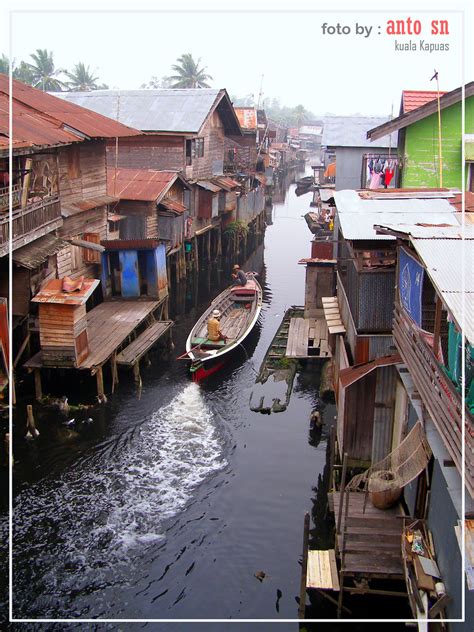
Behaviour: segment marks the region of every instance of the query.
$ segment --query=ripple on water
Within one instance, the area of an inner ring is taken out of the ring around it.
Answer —
[[[222,441],[215,428],[213,416],[203,400],[199,387],[189,383],[170,403],[152,415],[119,451],[107,450],[63,473],[59,480],[43,481],[21,492],[15,500],[14,523],[14,553],[18,562],[15,574],[15,603],[23,612],[45,608],[45,601],[35,604],[34,595],[72,596],[101,589],[112,581],[117,584],[130,578],[130,564],[151,545],[164,538],[165,522],[182,510],[192,498],[194,490],[211,475],[226,466]]]

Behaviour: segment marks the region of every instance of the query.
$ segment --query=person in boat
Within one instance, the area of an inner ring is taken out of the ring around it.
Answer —
[[[247,282],[247,277],[246,273],[242,270],[238,264],[234,264],[233,269],[232,276],[234,285],[246,286]]]
[[[215,309],[211,314],[210,318],[208,319],[207,326],[208,331],[207,336],[208,340],[213,342],[217,342],[221,340],[226,340],[226,337],[222,333],[220,329],[220,320],[221,314],[219,310]]]

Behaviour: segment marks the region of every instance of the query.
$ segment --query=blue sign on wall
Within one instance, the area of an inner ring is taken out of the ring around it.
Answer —
[[[402,247],[399,252],[399,294],[401,304],[405,310],[420,328],[422,323],[422,290],[423,286],[424,270],[420,263],[415,259],[405,250]]]

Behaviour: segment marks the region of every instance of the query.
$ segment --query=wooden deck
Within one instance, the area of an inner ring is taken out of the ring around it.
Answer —
[[[116,360],[118,365],[131,366],[135,365],[151,348],[173,325],[173,321],[157,321],[140,334],[137,338],[117,355]]]
[[[328,346],[328,331],[326,321],[323,319],[293,317],[290,321],[286,351],[285,355],[289,358],[303,359],[310,358],[328,358],[332,356]]]
[[[306,587],[321,590],[325,590],[339,591],[339,579],[334,548],[330,550],[309,550],[308,555],[307,578]]]
[[[357,575],[368,578],[404,579],[404,574],[401,547],[401,541],[403,528],[402,511],[400,504],[388,509],[381,510],[374,507],[368,497],[364,514],[363,510],[365,494],[357,492],[348,492],[349,500],[347,522],[345,519],[343,506],[341,528],[340,533],[336,535],[339,556],[343,558],[342,570],[345,576],[353,576]],[[339,510],[340,492],[334,492],[329,495],[330,509],[334,511],[337,526]]]
[[[92,370],[103,365],[112,355],[119,348],[125,343],[132,332],[142,323],[161,305],[163,301],[131,301],[115,300],[102,303],[87,313],[87,320],[89,355],[83,360],[77,368],[81,370]],[[30,369],[40,369],[44,367],[42,353],[39,352],[27,361],[24,366]]]

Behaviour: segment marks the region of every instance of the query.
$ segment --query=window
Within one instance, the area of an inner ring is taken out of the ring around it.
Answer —
[[[197,139],[186,140],[186,165],[188,166],[192,164],[193,158],[199,158],[204,156],[204,138],[195,138]]]
[[[82,258],[84,263],[100,263],[101,259],[101,256],[99,251],[88,248],[82,248]],[[83,233],[82,240],[97,244],[100,244],[100,235],[97,233]]]
[[[199,158],[204,156],[204,138],[199,138],[195,139],[195,156]]]

